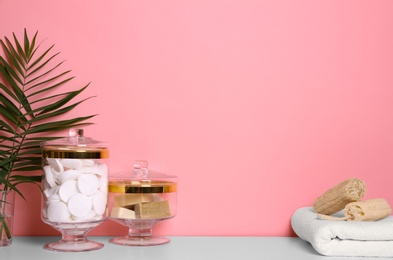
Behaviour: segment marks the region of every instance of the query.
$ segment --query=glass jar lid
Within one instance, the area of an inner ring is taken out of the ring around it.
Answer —
[[[132,172],[118,173],[116,177],[110,178],[108,188],[109,192],[124,193],[169,193],[176,192],[177,190],[176,176],[167,175],[163,173],[158,172],[148,169],[148,165],[147,161],[139,160],[134,162],[134,168]]]
[[[68,137],[61,138],[41,143],[42,152],[44,158],[61,158],[84,159],[105,159],[109,158],[109,151],[106,144],[88,137],[83,136],[83,129],[70,129]]]

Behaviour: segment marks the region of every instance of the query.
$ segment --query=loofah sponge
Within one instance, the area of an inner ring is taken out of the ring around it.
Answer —
[[[317,213],[328,215],[336,213],[340,211],[345,208],[348,203],[355,202],[361,200],[365,194],[366,190],[366,185],[362,180],[355,178],[350,178],[340,183],[328,190],[319,197],[316,200],[313,204],[313,210]]]
[[[356,202],[352,202],[347,204],[344,209],[344,217],[329,216],[322,214],[317,214],[318,218],[328,220],[337,220],[360,221],[374,221],[382,219],[390,215],[392,212],[391,208],[389,204],[385,199],[381,198],[374,198],[376,199],[371,199],[363,201]]]

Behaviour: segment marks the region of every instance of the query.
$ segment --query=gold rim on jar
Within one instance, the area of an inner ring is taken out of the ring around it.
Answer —
[[[80,159],[105,159],[109,158],[109,150],[107,149],[88,148],[84,149],[83,148],[79,149],[70,149],[64,148],[60,149],[48,148],[47,149],[43,149],[42,153],[44,158],[59,158]]]
[[[144,181],[138,182],[140,181],[125,182],[117,181],[119,182],[113,181],[115,182],[109,182],[108,189],[109,192],[122,193],[167,193],[176,192],[177,190],[177,184],[173,182],[157,181]]]

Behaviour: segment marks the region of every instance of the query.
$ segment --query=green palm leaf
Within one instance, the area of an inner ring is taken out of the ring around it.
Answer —
[[[53,81],[64,76],[66,74],[71,72],[71,70],[68,70],[45,81],[38,82],[37,84],[33,85],[27,89],[25,90],[28,91],[36,87]],[[55,70],[57,70],[55,69],[64,63],[62,62],[61,62],[54,67],[42,74],[34,78],[27,82],[26,81],[26,85],[29,85],[34,82]]]
[[[12,63],[13,67],[17,70],[20,75],[24,74],[23,73],[21,66],[23,66],[23,69],[25,69],[23,65],[23,63],[19,55],[13,47],[12,45],[7,38],[5,38],[7,45],[2,42],[1,43],[2,46],[5,52]],[[7,47],[8,46],[10,47]]]
[[[89,120],[97,115],[84,115],[74,118],[67,118],[67,113],[92,97],[76,100],[89,84],[72,91],[61,92],[61,87],[70,83],[75,78],[69,75],[71,70],[60,71],[64,61],[56,61],[60,54],[59,52],[53,52],[55,45],[51,45],[47,48],[43,48],[41,44],[37,44],[37,31],[31,39],[25,28],[22,41],[13,33],[12,38],[4,37],[0,42],[4,55],[0,55],[0,190],[14,190],[24,198],[17,185],[24,183],[40,183],[42,174],[36,172],[42,167],[40,142],[58,139],[59,137],[53,136],[60,131],[92,124]]]

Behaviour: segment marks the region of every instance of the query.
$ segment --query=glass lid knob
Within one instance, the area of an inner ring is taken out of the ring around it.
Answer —
[[[133,173],[135,177],[147,177],[149,173],[148,166],[148,162],[144,160],[138,160],[134,161],[133,169]]]

